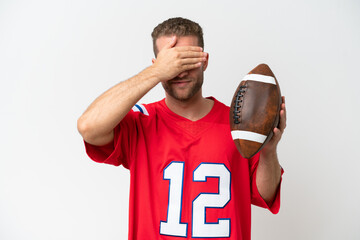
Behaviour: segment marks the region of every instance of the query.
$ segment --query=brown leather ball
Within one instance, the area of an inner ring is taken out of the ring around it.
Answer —
[[[271,138],[273,135],[273,129],[278,126],[280,109],[282,102],[280,88],[277,80],[268,65],[264,64],[260,64],[248,73],[240,83],[233,97],[230,109],[230,119],[231,133],[236,146],[240,153],[245,158],[250,158],[260,151]]]

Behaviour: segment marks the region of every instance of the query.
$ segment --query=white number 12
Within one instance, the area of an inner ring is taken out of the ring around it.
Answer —
[[[192,237],[205,237],[209,238],[216,237],[230,237],[230,219],[218,219],[218,222],[214,223],[206,223],[206,208],[224,208],[230,200],[230,192],[231,176],[230,172],[224,164],[216,163],[202,163],[193,171],[193,182],[206,182],[208,177],[219,178],[219,188],[218,193],[201,193],[192,201]],[[173,161],[164,170],[164,179],[170,181],[169,186],[169,197],[168,204],[167,221],[160,221],[160,234],[174,236],[187,237],[187,223],[181,223],[181,213],[183,186],[184,166],[184,162],[177,162]]]

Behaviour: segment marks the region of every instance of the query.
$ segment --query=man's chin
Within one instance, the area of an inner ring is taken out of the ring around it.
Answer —
[[[189,86],[185,89],[186,88],[180,89],[181,88],[172,87],[169,85],[162,84],[165,91],[166,91],[167,95],[176,100],[182,102],[187,102],[191,100],[200,90],[201,89],[201,85]]]
[[[199,90],[195,92],[185,92],[187,93],[182,92],[180,93],[175,91],[171,91],[167,92],[167,96],[168,95],[178,101],[183,102],[187,102],[191,100],[199,91]]]
[[[189,101],[192,97],[191,95],[183,95],[173,94],[169,94],[171,97],[178,101],[185,102]]]

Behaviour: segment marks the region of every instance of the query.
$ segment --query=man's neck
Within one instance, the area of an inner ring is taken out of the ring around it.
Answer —
[[[166,94],[165,102],[167,106],[170,110],[178,115],[179,115],[192,121],[196,121],[206,116],[211,110],[214,104],[214,101],[203,97],[201,91],[199,91],[199,93],[195,95],[190,99],[186,101],[181,101],[174,98]]]

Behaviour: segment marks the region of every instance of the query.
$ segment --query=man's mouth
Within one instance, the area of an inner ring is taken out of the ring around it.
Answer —
[[[178,84],[187,83],[191,81],[192,80],[186,79],[176,79],[168,81],[172,84]]]
[[[182,88],[187,86],[191,81],[189,80],[173,80],[175,81],[171,81],[170,83],[173,87],[174,86]]]

